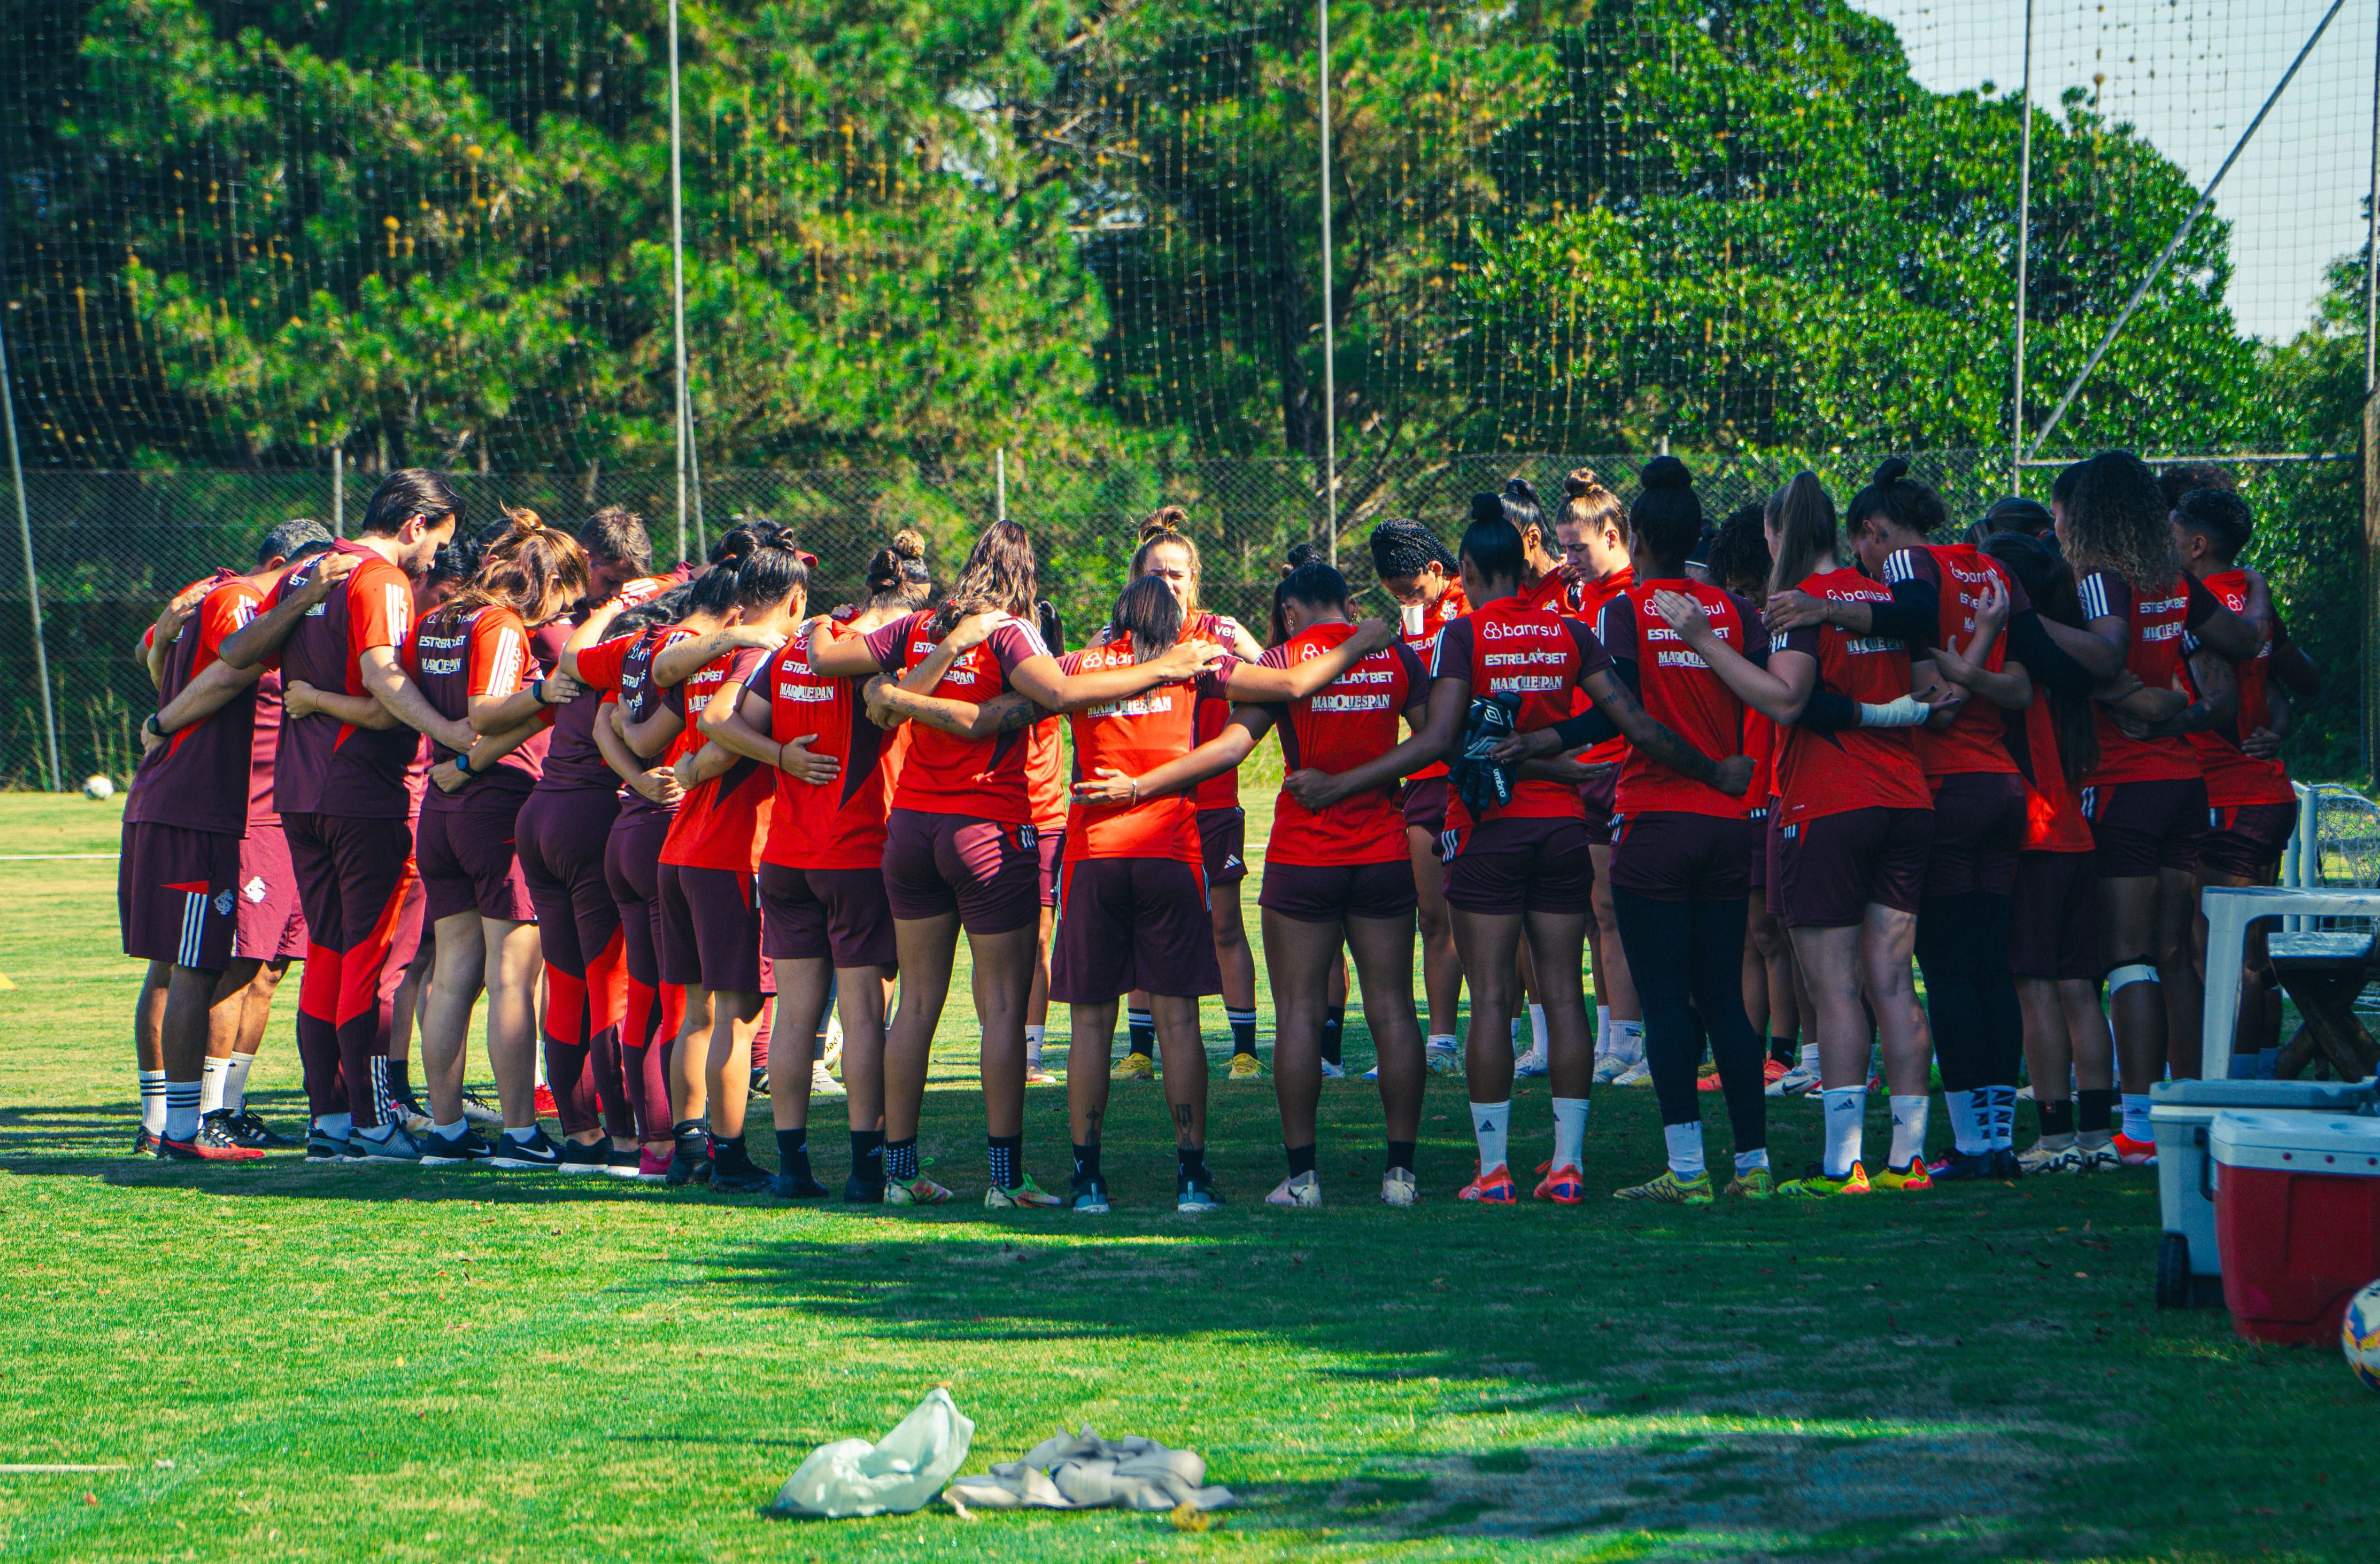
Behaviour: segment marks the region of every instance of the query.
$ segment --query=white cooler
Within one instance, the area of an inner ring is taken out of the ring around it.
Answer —
[[[2167,1081],[2153,1086],[2151,1119],[2156,1146],[2162,1230],[2155,1273],[2155,1300],[2159,1307],[2178,1308],[2222,1303],[2209,1143],[2213,1119],[2223,1109],[2352,1115],[2380,1114],[2380,1076],[2358,1083],[2235,1079]]]

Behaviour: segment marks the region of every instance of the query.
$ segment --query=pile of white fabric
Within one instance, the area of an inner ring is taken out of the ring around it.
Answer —
[[[802,1463],[782,1488],[773,1506],[779,1512],[824,1518],[850,1518],[912,1512],[929,1503],[965,1461],[975,1425],[959,1412],[945,1388],[938,1387],[879,1443],[849,1438],[822,1446]]]
[[[990,1509],[1040,1508],[1062,1509],[1111,1507],[1140,1510],[1214,1510],[1234,1501],[1227,1486],[1204,1485],[1206,1462],[1196,1451],[1171,1449],[1144,1437],[1104,1439],[1087,1425],[1077,1436],[1062,1432],[1036,1446],[1018,1461],[995,1463],[988,1474],[958,1479],[942,1495],[963,1515],[969,1506]]]

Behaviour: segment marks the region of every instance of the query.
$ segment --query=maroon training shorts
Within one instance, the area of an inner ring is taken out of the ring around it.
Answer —
[[[1672,811],[1655,811],[1614,817],[1609,878],[1612,887],[1661,902],[1744,900],[1751,890],[1750,867],[1762,835],[1753,820]]]
[[[223,971],[234,956],[241,838],[227,833],[201,831],[153,822],[128,822],[123,829],[118,892],[124,950],[128,955],[203,971]]]
[[[1038,925],[1038,833],[1031,824],[1005,825],[973,817],[895,809],[889,812],[882,871],[892,912],[896,920],[919,920],[958,914],[963,928],[971,935],[992,935]]]
[[[1297,866],[1268,860],[1258,899],[1260,907],[1296,921],[1334,925],[1345,917],[1388,920],[1411,920],[1417,910],[1417,895],[1410,857],[1391,861],[1327,867]]]
[[[1063,864],[1050,966],[1050,998],[1066,1003],[1101,1004],[1135,989],[1168,997],[1201,997],[1220,992],[1220,972],[1205,885],[1199,866],[1166,859],[1099,857]]]
[[[1851,927],[1864,921],[1866,906],[1876,903],[1913,914],[1920,900],[1933,822],[1932,810],[1873,806],[1805,819],[1780,831],[1773,891],[1779,895],[1781,920],[1789,927]]]
[[[2009,946],[2010,971],[2019,978],[2097,980],[2105,973],[2100,955],[2100,911],[2095,855],[2088,851],[2058,853],[2030,851],[2020,854],[2012,895]]]
[[[536,909],[519,863],[516,839],[516,819],[527,795],[510,790],[467,794],[442,806],[425,806],[419,828],[415,859],[428,895],[428,915],[432,926],[449,916],[476,911],[481,917],[519,922],[535,922]]]
[[[734,870],[662,864],[657,874],[660,923],[660,965],[662,981],[718,992],[761,993],[764,989],[760,946],[762,922],[752,874]]]
[[[521,872],[537,915],[541,951],[548,964],[569,976],[583,977],[589,964],[600,961],[619,930],[620,917],[606,879],[605,855],[611,831],[621,805],[616,794],[606,789],[553,787],[532,791],[516,817],[516,843]]]
[[[772,960],[830,960],[836,968],[891,967],[897,965],[896,934],[880,869],[801,869],[764,862],[758,874],[763,915],[763,953]]]
[[[1445,860],[1445,899],[1450,905],[1471,913],[1516,915],[1527,912],[1584,915],[1590,911],[1594,872],[1589,838],[1582,821],[1567,817],[1497,818],[1468,828]]]
[[[2150,878],[2166,868],[2194,871],[2207,826],[2208,810],[2204,778],[2124,782],[2082,789],[2081,809],[2093,830],[2099,875],[2103,879]]]
[[[632,980],[650,988],[662,985],[660,958],[661,936],[657,855],[666,837],[672,817],[664,813],[622,813],[604,845],[604,879],[620,915],[625,964]]]
[[[231,954],[237,959],[274,960],[302,958],[309,937],[285,838],[277,821],[251,828],[239,848],[237,925]]]
[[[2023,779],[2013,773],[1966,772],[1941,776],[1935,789],[1934,828],[1923,885],[1923,896],[2010,895],[2026,822],[2026,804]]]
[[[1406,827],[1425,830],[1432,839],[1434,855],[1441,852],[1436,843],[1446,828],[1449,795],[1449,777],[1439,776],[1407,780],[1402,785],[1400,806]]]
[[[2197,863],[2202,873],[2237,878],[2257,883],[2271,883],[2285,847],[2297,826],[2299,811],[2294,802],[2209,808],[2209,828],[2198,850]]]
[[[1044,909],[1056,907],[1065,833],[1063,830],[1039,830],[1037,834],[1038,875],[1039,903]]]
[[[1613,818],[1616,809],[1616,785],[1620,767],[1614,765],[1578,787],[1578,793],[1586,813],[1586,827],[1591,844],[1609,846],[1613,842]]]
[[[1235,884],[1245,879],[1248,871],[1245,855],[1245,811],[1242,806],[1199,810],[1196,815],[1205,875],[1209,888]]]

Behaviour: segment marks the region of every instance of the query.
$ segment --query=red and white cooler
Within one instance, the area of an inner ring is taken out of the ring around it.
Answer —
[[[2380,1276],[2380,1119],[2303,1112],[2225,1111],[2216,1114],[2209,1136],[2216,1177],[2215,1203],[2225,1301],[2239,1333],[2246,1339],[2292,1342],[2326,1341],[2336,1337],[2347,1303],[2356,1291]]]

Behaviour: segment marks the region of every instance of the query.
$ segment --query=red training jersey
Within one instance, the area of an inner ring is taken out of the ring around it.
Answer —
[[[1202,610],[1187,616],[1181,635],[1182,639],[1210,641],[1236,653],[1241,627],[1229,616]],[[1235,768],[1200,782],[1193,796],[1198,811],[1232,809],[1239,806],[1238,772]],[[1195,715],[1195,739],[1201,745],[1218,736],[1228,721],[1232,703],[1227,699],[1201,696]]]
[[[1718,588],[1684,579],[1635,583],[1602,609],[1597,637],[1616,664],[1633,665],[1637,696],[1646,711],[1704,754],[1720,758],[1741,753],[1744,709],[1741,701],[1653,608],[1653,594],[1665,589],[1692,597],[1702,608],[1716,637],[1740,656],[1761,630],[1758,615],[1744,600]],[[1733,797],[1630,748],[1625,750],[1615,795],[1618,815],[1662,812],[1743,819],[1751,806],[1745,798]]]
[[[835,779],[821,785],[800,781],[783,771],[774,772],[775,806],[762,855],[764,862],[802,869],[867,869],[882,865],[886,825],[902,738],[914,723],[889,734],[868,719],[858,698],[861,682],[819,675],[809,659],[816,638],[832,644],[857,634],[829,619],[813,619],[798,630],[747,690],[769,706],[769,736],[780,745],[814,734],[810,753],[835,757],[843,768]]]
[[[615,698],[624,721],[650,721],[663,709],[675,709],[683,716],[682,687],[659,685],[651,677],[651,661],[665,648],[695,634],[682,625],[650,627],[622,654]],[[653,802],[631,787],[624,794],[624,806],[619,819],[623,824],[642,817],[674,815],[675,809]],[[674,752],[674,744],[648,765],[648,770],[669,764]]]
[[[1286,774],[1307,767],[1336,774],[1375,759],[1397,746],[1400,716],[1419,727],[1430,681],[1412,647],[1401,642],[1365,657],[1316,695],[1273,711]],[[1284,789],[1279,795],[1267,849],[1267,862],[1308,867],[1403,861],[1409,853],[1395,782],[1343,799],[1319,813],[1309,810]],[[1286,669],[1326,654],[1355,634],[1355,626],[1344,622],[1317,624],[1262,654],[1260,666]]]
[[[924,813],[958,815],[1006,825],[1025,825],[1034,819],[1026,780],[1029,746],[1022,733],[1012,732],[971,741],[921,724],[912,737],[895,788],[892,806]],[[1046,652],[1033,625],[1013,617],[1002,622],[987,640],[960,656],[929,694],[936,697],[981,705],[1010,690],[1009,675],[1018,664]],[[941,637],[933,631],[933,611],[908,615],[867,635],[866,645],[880,670],[896,679],[930,655]]]
[[[1089,780],[1105,768],[1135,777],[1187,755],[1196,746],[1196,702],[1226,695],[1231,660],[1220,668],[1187,683],[1162,685],[1131,697],[1105,702],[1068,714],[1076,781]],[[1203,861],[1194,795],[1175,793],[1126,805],[1072,803],[1067,824],[1063,860],[1070,863],[1093,857],[1148,857],[1200,865]],[[1059,660],[1067,674],[1133,665],[1135,661],[1129,636],[1118,636]]]
[[[2070,853],[2094,851],[2095,839],[2081,812],[2076,790],[2067,782],[2053,703],[2045,691],[2024,710],[2022,724],[2011,731],[2011,747],[2018,752],[2019,770],[2026,784],[2026,823],[2022,847],[2026,851]]]
[[[172,733],[164,745],[141,760],[131,782],[125,814],[127,822],[153,823],[212,833],[244,836],[249,822],[258,697],[253,682],[208,715]],[[215,588],[188,614],[167,652],[157,694],[160,712],[217,660],[223,640],[253,619],[265,594],[242,576],[218,571]]]
[[[2187,629],[2204,621],[2204,613],[2194,613],[2189,577],[2180,575],[2153,596],[2137,594],[2120,574],[2096,568],[2082,576],[2078,584],[2085,619],[2122,616],[2130,629],[2125,666],[2153,690],[2175,687],[2185,660],[2184,638]],[[2184,780],[2202,775],[2200,760],[2187,738],[2180,735],[2137,740],[2126,736],[2104,707],[2095,712],[2101,761],[2085,781],[2093,788],[2130,782]]]
[[[1630,590],[1636,584],[1633,566],[1623,566],[1617,572],[1577,588],[1578,608],[1576,616],[1591,626],[1601,626],[1606,607]],[[1630,749],[1624,737],[1614,735],[1589,747],[1580,758],[1590,764],[1619,764],[1624,760]],[[1582,691],[1574,706],[1574,713],[1585,710],[1588,703]]]
[[[1586,624],[1532,605],[1525,595],[1493,600],[1441,630],[1431,676],[1467,680],[1474,699],[1500,694],[1519,699],[1514,730],[1524,733],[1550,725],[1572,714],[1573,692],[1588,676],[1609,668],[1611,660]],[[1526,778],[1516,780],[1511,801],[1494,811],[1495,818],[1585,818],[1585,807],[1575,789],[1555,782]],[[1461,831],[1475,820],[1458,794],[1449,799],[1448,828]]]
[[[1974,630],[1974,619],[1988,582],[1997,578],[2008,598],[2010,618],[2031,608],[2022,587],[1998,561],[1968,545],[1931,545],[1894,552],[1885,562],[1883,578],[1888,586],[1911,578],[1933,585],[1939,596],[1935,646],[1964,645]],[[1979,697],[1968,699],[1946,731],[1921,726],[1913,731],[1919,761],[1930,782],[1953,774],[1980,773],[2007,774],[2019,770],[2007,746],[2008,713]],[[2005,630],[1979,661],[1985,672],[1999,673],[2007,661]]]
[[[738,755],[725,771],[686,791],[656,859],[659,863],[753,873],[762,859],[771,828],[777,770]],[[750,687],[771,655],[758,648],[734,648],[698,670],[681,687],[687,727],[672,747],[672,758],[698,751],[707,742],[697,724],[712,697],[732,683]]]
[[[361,673],[361,658],[374,648],[402,649],[410,636],[414,609],[412,585],[405,571],[361,543],[340,540],[331,550],[301,562],[284,576],[262,605],[267,612],[304,588],[325,560],[343,552],[359,562],[322,601],[308,612],[266,666],[278,669],[285,682],[298,681],[332,693],[360,697],[369,693]],[[284,721],[275,767],[274,807],[282,813],[316,813],[339,817],[407,819],[413,811],[407,776],[420,748],[420,735],[403,723],[384,730],[356,728],[325,714]]]
[[[479,697],[507,697],[524,687],[537,673],[528,630],[517,613],[506,606],[486,604],[456,613],[440,610],[422,619],[405,647],[402,663],[432,708],[450,720],[468,721],[470,700]],[[440,812],[460,806],[467,795],[492,791],[528,794],[541,775],[554,712],[550,709],[540,714],[540,731],[452,794],[433,786],[424,796],[424,809]],[[456,752],[433,745],[433,765],[455,759]]]
[[[2275,637],[2268,627],[2253,658],[2234,665],[2238,707],[2234,722],[2226,730],[2201,730],[2186,735],[2203,768],[2211,808],[2225,808],[2295,802],[2295,795],[2285,764],[2277,758],[2251,758],[2240,747],[2242,737],[2273,721],[2268,682]],[[2236,568],[2207,576],[2201,584],[2223,605],[2244,615],[2249,588],[2245,572]],[[2185,637],[2185,652],[2198,650],[2194,638]],[[2190,679],[2193,696],[2200,695],[2193,678]]]
[[[1776,764],[1781,821],[1787,825],[1865,807],[1932,808],[1932,796],[1909,728],[1854,728],[1833,734],[1818,734],[1796,725],[1781,729]],[[1799,651],[1817,661],[1820,685],[1859,702],[1885,704],[1911,693],[1911,657],[1901,640],[1872,636],[1854,637],[1831,625],[1807,626],[1771,638],[1772,651]],[[1891,600],[1887,588],[1854,570],[1840,569],[1803,579],[1799,590],[1832,601],[1884,603]]]

